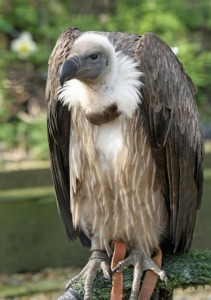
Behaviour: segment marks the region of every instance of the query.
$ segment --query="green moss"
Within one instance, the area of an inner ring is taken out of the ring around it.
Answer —
[[[168,291],[173,291],[174,289],[179,287],[184,289],[191,286],[196,287],[200,285],[211,285],[211,250],[201,251],[195,250],[188,253],[183,254],[169,255],[165,255],[163,261],[163,269],[165,270],[168,277],[168,283],[167,285],[159,279],[158,281],[156,289],[161,288]],[[110,298],[111,286],[109,282],[103,278],[102,272],[99,272],[95,283],[93,300],[105,300]],[[133,268],[130,267],[124,270],[124,295],[123,299],[129,299],[130,292],[133,274]],[[78,291],[81,296],[83,296],[83,281],[79,281],[72,287]]]

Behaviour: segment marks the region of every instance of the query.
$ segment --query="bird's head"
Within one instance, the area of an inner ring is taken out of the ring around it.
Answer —
[[[101,82],[105,82],[108,78],[111,73],[114,75],[114,72],[112,72],[115,68],[116,63],[115,62],[117,59],[115,50],[113,46],[106,37],[102,35],[89,33],[90,34],[84,34],[77,39],[72,47],[70,56],[62,65],[60,71],[60,83],[62,87],[66,81],[73,79],[77,79],[83,82],[91,84],[95,84]]]
[[[88,121],[95,125],[100,125],[111,121],[123,113],[128,117],[131,118],[140,101],[140,96],[139,89],[141,84],[140,79],[141,73],[138,69],[138,64],[131,58],[123,54],[123,52],[117,52],[114,46],[105,35],[94,33],[85,33],[75,40],[69,55],[61,66],[60,73],[60,87],[58,91],[58,99],[62,101],[64,105],[68,105],[69,109],[75,107],[83,111]]]

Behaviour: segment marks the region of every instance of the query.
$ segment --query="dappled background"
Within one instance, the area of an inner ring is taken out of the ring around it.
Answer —
[[[54,0],[50,1],[44,0],[2,0],[0,24],[0,77],[1,81],[0,94],[0,101],[1,105],[0,118],[1,126],[0,137],[1,165],[6,160],[37,159],[48,159],[45,129],[44,89],[47,72],[47,61],[58,37],[65,28],[72,26],[85,30],[124,31],[142,34],[148,31],[154,32],[161,36],[170,47],[175,51],[198,88],[197,100],[201,113],[202,120],[207,123],[211,117],[211,84],[211,5],[209,0],[198,1],[194,0],[173,0],[169,2],[162,0],[118,0],[102,0],[76,1],[66,0],[62,1]]]
[[[55,204],[48,159],[48,149],[46,131],[44,92],[47,75],[48,59],[58,37],[66,27],[77,27],[83,30],[123,31],[141,34],[145,32],[155,32],[170,46],[181,61],[197,87],[197,100],[206,139],[206,161],[204,203],[199,213],[192,247],[204,249],[211,247],[210,206],[209,201],[211,189],[211,159],[209,141],[211,136],[211,0],[167,0],[91,0],[87,1],[77,0],[0,0],[0,6],[0,183],[0,232],[1,236],[0,259],[0,273],[25,272],[33,272],[49,267],[64,267],[69,266],[80,267],[85,264],[88,253],[77,243],[72,246],[68,245],[62,232]],[[12,283],[2,277],[0,279],[0,288],[5,281],[11,287]],[[10,296],[12,292],[5,289]]]

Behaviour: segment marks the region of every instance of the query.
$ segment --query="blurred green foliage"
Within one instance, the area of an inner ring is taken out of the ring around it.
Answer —
[[[4,145],[5,149],[9,151],[10,149],[15,148],[25,153],[30,153],[30,158],[35,159],[37,158],[42,159],[47,159],[48,152],[47,139],[47,135],[45,121],[45,116],[43,115],[37,119],[33,119],[30,123],[22,121],[23,120],[16,119],[11,122],[3,123],[1,124],[0,137],[0,141],[4,141]]]
[[[84,31],[91,30],[124,31],[142,34],[148,31],[154,32],[164,39],[169,46],[178,48],[178,56],[188,73],[192,78],[198,89],[197,101],[205,118],[211,118],[211,113],[207,112],[210,107],[211,78],[211,1],[207,0],[200,1],[194,0],[174,0],[170,1],[160,0],[108,0],[104,1],[92,0],[62,0],[0,0],[0,73],[0,102],[1,106],[0,117],[1,124],[0,141],[4,140],[3,147],[14,147],[20,142],[29,153],[38,158],[47,158],[46,133],[43,116],[28,123],[19,118],[18,114],[11,117],[10,111],[12,106],[16,105],[16,97],[10,93],[8,86],[8,71],[14,67],[22,70],[29,69],[41,77],[47,75],[47,61],[58,37],[63,30],[68,27],[77,27]],[[16,53],[11,51],[11,42],[24,31],[30,32],[39,49],[27,59],[20,59]],[[19,139],[20,135],[25,138],[27,144],[23,143],[24,138]],[[42,149],[34,151],[37,147]]]

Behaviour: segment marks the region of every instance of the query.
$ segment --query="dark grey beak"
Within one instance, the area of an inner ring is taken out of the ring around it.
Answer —
[[[80,60],[78,56],[75,56],[70,59],[66,60],[62,65],[60,71],[60,75],[59,77],[60,81],[60,85],[63,86],[66,81],[75,78],[76,75],[79,68],[80,62]]]

